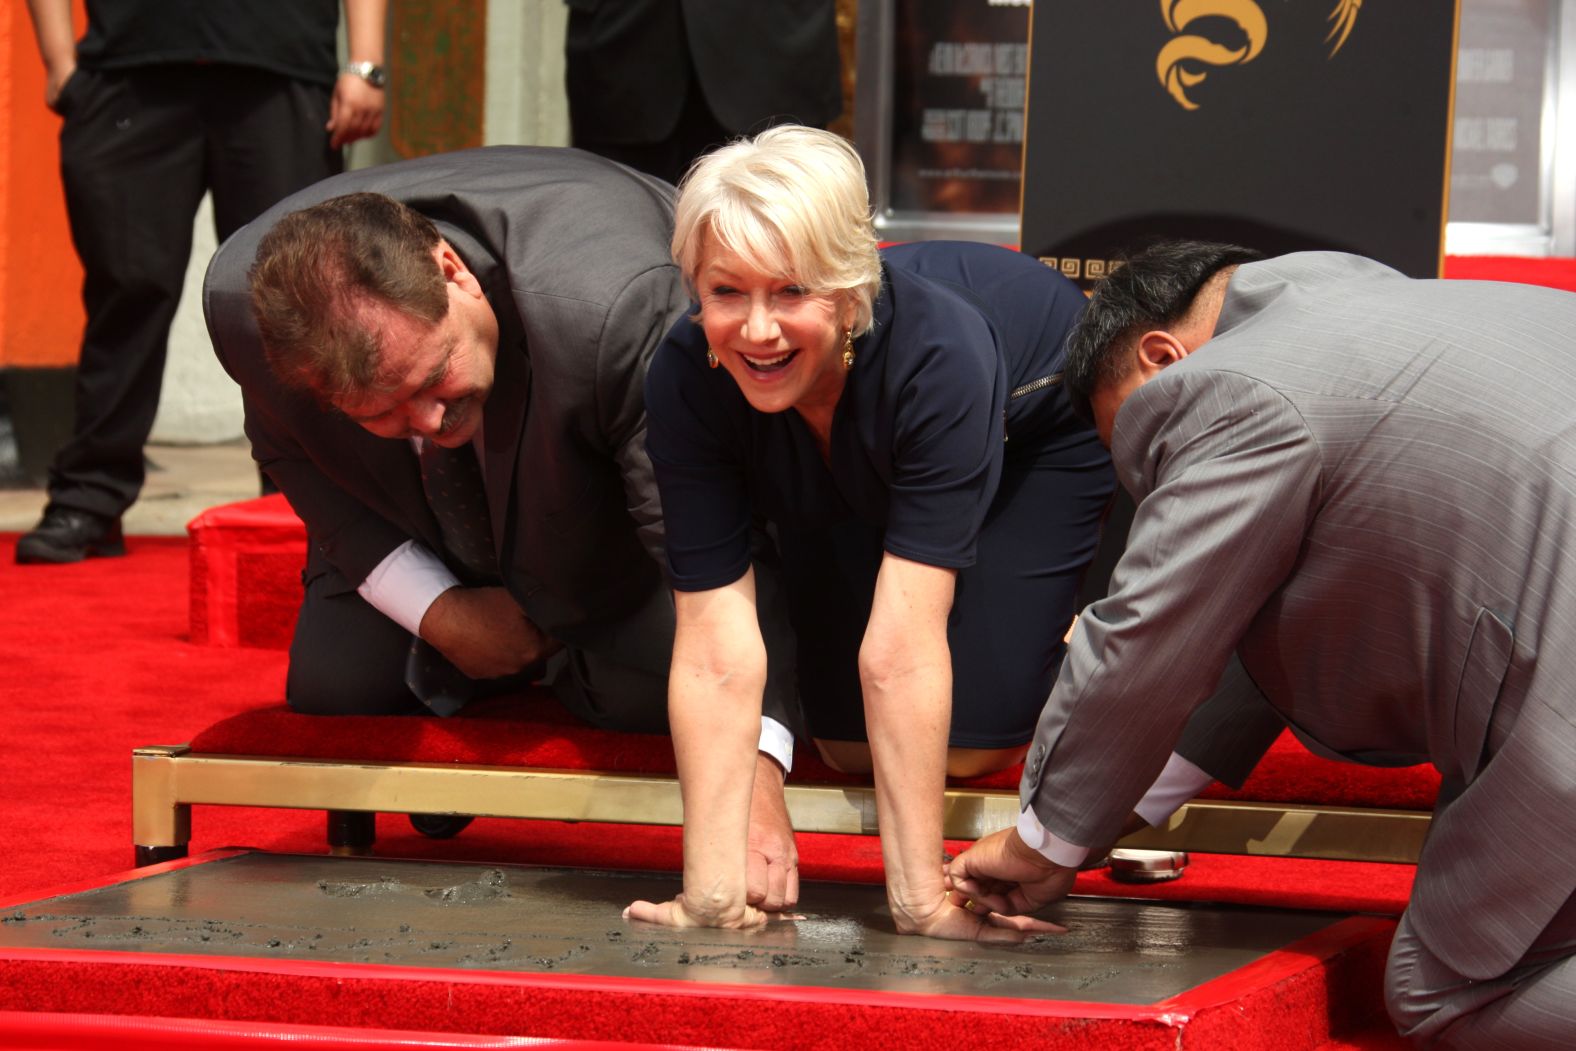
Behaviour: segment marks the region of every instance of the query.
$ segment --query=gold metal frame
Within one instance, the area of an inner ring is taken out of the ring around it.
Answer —
[[[603,772],[424,763],[378,763],[194,753],[183,745],[133,749],[133,836],[139,857],[179,857],[190,840],[190,806],[197,803],[361,812],[430,813],[582,821],[678,825],[683,818],[676,778]],[[1122,846],[1207,852],[1415,863],[1430,821],[1425,812],[1210,801],[1196,801],[1183,807],[1164,828],[1146,829],[1124,840]],[[874,788],[788,783],[785,799],[797,831],[871,834],[877,830]],[[1016,792],[948,789],[944,810],[944,837],[969,841],[1015,823],[1020,812]]]

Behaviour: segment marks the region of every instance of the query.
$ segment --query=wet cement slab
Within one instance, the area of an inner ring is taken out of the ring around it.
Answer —
[[[1035,998],[1137,1005],[1170,998],[1339,921],[1341,915],[1217,906],[1182,906],[1104,899],[1069,899],[1042,913],[1071,929],[1009,947],[897,937],[878,886],[811,882],[802,887],[800,919],[753,932],[673,930],[621,919],[622,908],[635,899],[664,900],[679,888],[672,875],[255,853],[249,852],[7,909],[0,919],[0,947],[79,949],[347,962],[459,969],[654,978],[766,985],[822,986],[920,994]]]

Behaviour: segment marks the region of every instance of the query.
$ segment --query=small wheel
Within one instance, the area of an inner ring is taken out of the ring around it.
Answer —
[[[414,829],[428,838],[441,839],[453,838],[473,822],[474,816],[450,814],[423,814],[411,813],[408,818]]]

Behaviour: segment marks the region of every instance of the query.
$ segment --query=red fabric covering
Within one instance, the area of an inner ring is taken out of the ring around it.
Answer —
[[[990,1047],[1161,1049],[1256,1051],[1314,1048],[1337,1032],[1361,1029],[1377,1013],[1377,979],[1390,929],[1389,925],[1347,921],[1325,937],[1317,936],[1159,1004],[1131,1006],[1050,1001],[563,975],[443,971],[418,968],[22,949],[0,952],[0,1008],[221,1019],[299,1025],[361,1025],[432,1032],[521,1033],[564,1039],[626,1040],[766,1048],[844,1048],[877,1041],[885,1048],[932,1048],[947,1034],[988,1030]]]
[[[1226,855],[1193,854],[1182,878],[1158,884],[1125,884],[1112,880],[1104,870],[1079,874],[1074,893],[1171,901],[1194,901],[1399,915],[1408,901],[1416,870],[1414,865]]]
[[[190,596],[191,639],[200,645],[288,648],[302,596],[301,571],[305,563],[306,529],[280,494],[213,508],[195,517],[186,528],[191,539]]]
[[[0,896],[124,869],[130,864],[130,750],[139,745],[184,743],[197,726],[271,702],[283,695],[286,658],[282,651],[191,646],[187,640],[189,546],[186,538],[129,537],[128,556],[63,565],[16,565],[13,559],[14,535],[0,535],[0,695],[6,711],[5,819],[9,847],[0,860]],[[322,815],[274,813],[273,822],[303,821],[321,838]],[[208,828],[232,839],[252,838],[220,818]]]
[[[304,1046],[316,1051],[388,1051],[399,1048],[492,1051],[529,1048],[535,1051],[637,1051],[679,1050],[670,1045],[593,1041],[565,1041],[513,1036],[489,1036],[320,1025],[290,1025],[282,1023],[230,1022],[205,1019],[132,1016],[95,1013],[54,1013],[23,1011],[0,1011],[0,1046],[15,1051],[79,1051],[86,1048],[112,1048],[116,1051],[172,1051],[189,1048],[198,1051],[238,1051],[285,1046]]]
[[[1506,281],[1541,285],[1576,292],[1576,258],[1533,258],[1502,256],[1446,256],[1443,276],[1450,279],[1487,280]]]
[[[1005,1004],[981,1017],[978,1001],[956,1009],[846,1003],[829,990],[824,1000],[766,1000],[752,988],[694,986],[693,991],[644,994],[557,983],[466,981],[464,977],[357,977],[322,974],[281,975],[201,966],[160,966],[153,960],[50,962],[0,959],[0,1004],[30,1010],[169,1015],[276,1022],[481,1033],[529,1033],[536,1036],[713,1046],[841,1051],[851,1047],[933,1050],[951,1035],[987,1031],[992,1051],[1020,1048],[1126,1051],[1172,1051],[1180,1045],[1177,1027],[1157,1021],[1098,1018],[1060,1018],[1017,1012]],[[1246,1051],[1317,1046],[1316,1042],[1273,1044],[1251,1042],[1186,1044],[1193,1051]],[[1262,1006],[1253,1018],[1272,1017]]]
[[[672,773],[673,763],[670,739],[663,735],[627,734],[596,730],[578,722],[544,691],[482,700],[469,704],[460,717],[447,719],[389,716],[316,717],[296,714],[282,704],[234,715],[207,728],[190,741],[193,750],[201,753],[299,757],[387,762],[410,761],[437,763],[528,766],[555,769],[614,770],[631,773]]]
[[[1239,791],[1217,783],[1201,793],[1201,798],[1247,800],[1274,803],[1312,803],[1321,805],[1416,810],[1431,810],[1437,796],[1440,779],[1437,770],[1427,765],[1399,768],[1385,768],[1328,760],[1311,754],[1287,731],[1275,742]]]

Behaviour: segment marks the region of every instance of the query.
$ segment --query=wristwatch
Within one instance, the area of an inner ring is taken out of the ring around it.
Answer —
[[[383,67],[370,61],[347,62],[341,69],[342,73],[359,77],[375,88],[382,89],[386,87],[388,78],[386,72]]]

